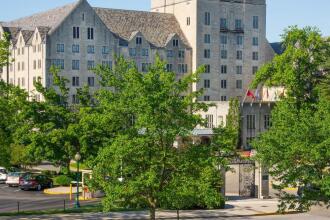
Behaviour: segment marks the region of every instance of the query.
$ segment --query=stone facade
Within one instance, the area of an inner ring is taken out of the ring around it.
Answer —
[[[69,80],[67,85],[70,89],[70,102],[76,102],[76,89],[88,84],[92,91],[97,90],[99,86],[97,78],[91,69],[99,64],[112,67],[115,55],[121,55],[128,59],[134,60],[140,71],[147,71],[149,65],[154,62],[157,55],[168,63],[167,68],[172,71],[177,73],[177,78],[192,71],[192,61],[191,57],[192,51],[174,15],[148,12],[96,8],[92,8],[86,0],[80,0],[75,3],[17,20],[5,23],[0,23],[0,34],[8,31],[11,35],[13,62],[10,64],[9,83],[17,85],[27,90],[32,98],[43,100],[36,92],[32,82],[39,79],[45,87],[52,87],[52,77],[48,69],[53,65],[60,67],[59,75]],[[6,81],[7,77],[6,66],[0,73],[2,79]]]
[[[254,76],[255,70],[273,57],[274,53],[266,38],[266,7],[265,0],[238,0],[234,1],[222,0],[152,0],[152,12],[171,13],[175,15],[193,50],[193,62],[192,69],[194,70],[201,65],[208,65],[211,69],[202,75],[202,81],[193,87],[195,89],[205,88],[205,95],[199,100],[210,101],[225,101],[232,97],[237,97],[242,100],[246,91]]]

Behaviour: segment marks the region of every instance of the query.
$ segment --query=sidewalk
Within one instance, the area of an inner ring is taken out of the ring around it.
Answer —
[[[215,219],[237,217],[262,216],[267,215],[271,215],[276,214],[277,208],[277,200],[268,200],[249,199],[243,200],[229,201],[226,206],[226,209],[216,210],[202,210],[184,211],[180,211],[180,219]],[[133,212],[125,212],[103,213],[95,213],[73,214],[69,214],[46,216],[33,216],[10,218],[11,219],[23,220],[24,219],[35,219],[35,220],[48,218],[47,219],[61,220],[90,219],[121,219],[125,220],[148,219],[149,216],[147,211],[135,211]],[[157,219],[176,219],[177,215],[176,211],[158,211],[156,214]]]

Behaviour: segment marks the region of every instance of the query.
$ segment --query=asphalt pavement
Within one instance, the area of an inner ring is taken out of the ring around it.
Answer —
[[[4,184],[0,184],[0,213],[8,212],[27,211],[43,210],[52,209],[64,209],[64,204],[66,209],[74,207],[74,201],[70,201],[68,195],[49,195],[45,194],[41,191],[23,191],[16,187],[9,187]],[[81,204],[93,203],[93,201],[82,201]]]

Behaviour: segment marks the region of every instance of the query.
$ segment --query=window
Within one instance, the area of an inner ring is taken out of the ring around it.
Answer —
[[[180,58],[184,58],[185,56],[185,51],[183,50],[179,50],[178,53],[178,57]]]
[[[210,96],[204,96],[204,101],[210,101]]]
[[[95,67],[95,61],[91,60],[88,60],[87,63],[87,69],[90,70],[94,69]]]
[[[22,55],[24,55],[24,48],[22,48],[21,51]]]
[[[35,71],[37,67],[37,63],[35,59],[33,62],[33,68]]]
[[[142,56],[147,56],[145,57],[149,56],[149,50],[147,49],[142,49]]]
[[[82,21],[85,21],[85,14],[83,12],[82,17]]]
[[[151,65],[150,63],[142,63],[142,72],[148,72],[149,68]]]
[[[253,75],[256,74],[258,70],[258,66],[253,66],[252,69],[252,73]]]
[[[257,61],[259,59],[258,56],[258,52],[253,52],[252,57],[253,60]]]
[[[205,12],[204,23],[204,24],[208,26],[208,24],[209,26],[211,22],[210,21],[211,17],[210,19],[210,12]]]
[[[221,80],[221,87],[222,89],[226,89],[227,87],[227,80]]]
[[[221,96],[220,99],[222,101],[227,101],[227,96]]]
[[[18,62],[18,71],[20,71],[20,62]]]
[[[254,29],[258,29],[259,27],[259,17],[257,16],[253,16],[253,27]]]
[[[105,67],[112,69],[112,61],[102,61],[102,66]]]
[[[41,69],[42,65],[41,60],[38,60],[38,69]]]
[[[72,103],[75,104],[79,104],[79,99],[77,95],[73,94],[72,97]]]
[[[252,42],[253,47],[254,46],[258,46],[259,45],[258,38],[259,37],[253,37]]]
[[[236,59],[238,60],[242,60],[243,59],[243,55],[241,50],[238,50],[237,52]]]
[[[77,44],[73,44],[72,47],[72,53],[79,53],[80,51],[80,46]]]
[[[211,65],[207,64],[205,66],[205,73],[210,73],[210,66]]]
[[[73,27],[73,38],[75,39],[79,39],[80,35],[79,37],[80,33],[79,27]]]
[[[220,38],[220,43],[223,44],[227,44],[227,36],[225,35],[221,35]]]
[[[24,71],[24,62],[22,62],[21,66],[22,64],[22,71]]]
[[[24,87],[25,85],[25,78],[23,76],[21,79],[21,86]]]
[[[55,59],[53,60],[52,61],[52,65],[56,66],[57,68],[64,69],[64,59]]]
[[[92,45],[88,45],[87,48],[87,53],[90,54],[94,54],[95,52],[95,47]]]
[[[34,44],[33,49],[33,53],[36,53],[36,46]],[[58,48],[59,43],[57,46],[57,53],[58,51],[59,53]]]
[[[213,128],[213,115],[206,115],[205,118],[207,122],[206,127],[209,128]]]
[[[243,66],[240,65],[236,66],[236,74],[242,74],[242,67]]]
[[[142,37],[136,37],[136,45],[141,45],[142,43]]]
[[[204,37],[204,43],[206,44],[210,44],[211,42],[211,35],[209,34],[205,34]]]
[[[136,55],[136,48],[129,48],[129,54],[131,57],[135,57]]]
[[[204,58],[210,58],[211,53],[210,49],[205,49],[204,52]]]
[[[174,55],[173,50],[167,50],[167,57],[173,57]]]
[[[271,119],[270,115],[264,115],[264,129],[268,130],[271,126]]]
[[[102,49],[102,54],[109,54],[110,50],[111,49],[107,46],[103,46]]]
[[[221,59],[227,59],[227,50],[221,50]]]
[[[171,42],[173,43],[173,47],[178,47],[179,45],[179,40],[177,39],[175,39]]]
[[[172,72],[173,70],[173,64],[166,64],[166,71],[168,72]]]
[[[80,61],[78,60],[72,60],[72,70],[79,70],[80,68]]]
[[[227,23],[227,19],[225,18],[221,18],[220,21],[220,28],[223,29],[227,29],[228,28]]]
[[[39,43],[38,48],[38,52],[41,52],[41,45]]]
[[[236,89],[242,89],[242,80],[236,80]]]
[[[18,77],[17,81],[17,85],[20,86],[20,78]]]
[[[210,80],[209,79],[205,79],[204,82],[204,88],[210,88]]]
[[[255,115],[247,115],[247,128],[248,130],[252,130],[256,129],[255,124]]]
[[[188,65],[186,64],[178,64],[178,73],[187,73],[188,71]]]
[[[187,26],[190,26],[191,22],[191,21],[190,17],[188,17],[186,18],[187,24]]]
[[[94,28],[87,28],[87,39],[92,40],[94,39]]]
[[[75,87],[79,86],[79,77],[72,77],[72,86],[76,86]]]
[[[94,87],[94,83],[95,79],[94,77],[88,77],[88,86],[90,87]]]
[[[239,45],[243,45],[243,36],[237,36],[236,39],[236,44]]]
[[[227,65],[221,65],[221,74],[227,74]]]
[[[57,52],[60,53],[64,52],[64,44],[57,44]],[[35,48],[36,50],[35,45],[33,48],[33,49],[35,53]]]
[[[235,29],[237,30],[241,30],[242,28],[242,20],[240,19],[236,19],[235,22]]]

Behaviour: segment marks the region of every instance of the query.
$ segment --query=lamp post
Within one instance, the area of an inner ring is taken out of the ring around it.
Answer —
[[[77,171],[76,176],[77,190],[76,195],[75,208],[80,208],[79,197],[79,162],[81,158],[81,156],[79,152],[77,152],[75,156],[75,159],[77,163]]]

